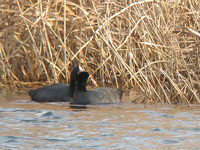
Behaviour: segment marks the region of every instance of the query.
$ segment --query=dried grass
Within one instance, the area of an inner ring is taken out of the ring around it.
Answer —
[[[175,103],[182,102],[190,104],[194,102],[200,102],[200,30],[200,5],[199,0],[172,0],[166,1],[144,0],[131,0],[127,1],[119,0],[95,1],[79,0],[72,0],[68,1],[58,0],[53,1],[49,0],[4,0],[0,5],[0,59],[1,67],[0,72],[1,84],[5,86],[12,85],[17,82],[34,82],[32,81],[65,82],[69,79],[69,73],[72,67],[75,64],[81,61],[85,68],[91,75],[91,81],[90,85],[119,87],[144,94],[146,97],[138,102],[151,103]],[[133,98],[131,100],[139,101]]]

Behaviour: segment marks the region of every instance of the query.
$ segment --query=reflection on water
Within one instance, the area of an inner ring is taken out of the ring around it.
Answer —
[[[147,105],[125,104],[116,105],[88,106],[87,109],[77,109],[69,107],[68,103],[37,103],[29,101],[29,97],[23,94],[9,93],[1,93],[0,106],[0,149],[8,149],[12,150],[21,149],[35,149],[39,150],[46,149],[50,150],[61,149],[100,149],[98,150],[107,149],[115,150],[150,149],[199,149],[200,135],[200,115],[199,106],[194,106],[190,107],[186,106],[157,106]]]

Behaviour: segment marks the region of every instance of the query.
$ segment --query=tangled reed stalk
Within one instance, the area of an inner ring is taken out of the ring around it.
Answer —
[[[190,104],[194,102],[200,102],[200,14],[200,5],[199,0],[130,0],[126,1],[122,0],[104,0],[100,1],[96,0],[91,1],[85,0],[72,0],[68,1],[62,0],[5,0],[0,2],[0,72],[1,86],[17,86],[21,83],[26,83],[42,81],[55,82],[68,82],[70,69],[80,61],[84,67],[91,75],[90,85],[118,87],[132,91],[142,93],[146,98],[140,99],[136,102],[151,103],[174,103],[181,102]]]

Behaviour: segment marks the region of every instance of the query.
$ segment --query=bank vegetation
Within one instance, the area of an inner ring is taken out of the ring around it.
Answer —
[[[136,99],[134,95],[130,96],[130,101],[141,103],[160,103],[164,104],[181,103],[186,103],[191,104],[200,102],[200,5],[199,0],[130,0],[126,1],[122,0],[60,0],[5,0],[0,2],[0,83],[2,88],[10,88],[30,87],[35,83],[41,83],[68,82],[71,68],[80,62],[85,69],[91,74],[89,84],[91,86],[104,86],[120,88],[131,93],[136,93],[143,96]]]

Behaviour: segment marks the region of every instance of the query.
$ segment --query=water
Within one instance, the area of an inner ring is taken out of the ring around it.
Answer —
[[[30,102],[28,95],[9,92],[10,93],[5,92],[1,93],[0,104],[0,150],[25,150],[29,149],[36,150],[62,150],[66,149],[83,150],[101,150],[105,149],[114,150],[142,150],[146,149],[151,150],[160,149],[168,149],[172,150],[183,149],[199,149],[200,135],[200,106],[195,105],[191,107],[185,105],[179,106],[167,106],[128,104],[96,106],[88,106],[87,109],[77,109],[69,107],[68,103],[40,103]]]

